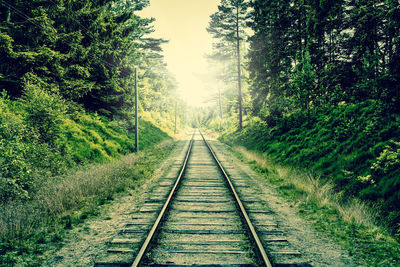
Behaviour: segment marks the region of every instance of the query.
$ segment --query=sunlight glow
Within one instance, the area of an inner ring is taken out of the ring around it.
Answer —
[[[207,62],[204,56],[210,53],[213,40],[206,30],[212,13],[216,12],[220,0],[151,0],[149,6],[138,15],[145,17],[154,17],[156,20],[154,24],[155,28],[155,33],[151,36],[168,40],[170,42],[163,45],[165,60],[168,65],[168,69],[174,74],[178,83],[178,92],[185,101],[191,106],[203,106],[209,104],[210,92],[208,85],[204,83],[204,74],[207,73]]]

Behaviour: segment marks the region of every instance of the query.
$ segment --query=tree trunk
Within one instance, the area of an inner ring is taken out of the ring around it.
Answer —
[[[237,57],[238,77],[238,96],[239,114],[239,130],[242,130],[242,97],[241,78],[241,68],[240,49],[239,29],[239,6],[237,6],[236,9],[236,30],[237,48],[236,46],[237,52]]]
[[[174,134],[176,134],[177,130],[177,101],[175,101],[175,121]]]
[[[9,23],[10,23],[11,19],[11,9],[9,8],[7,9],[7,13],[6,22]]]
[[[219,101],[218,99],[219,103],[219,109],[220,121],[219,126],[220,132],[222,129],[222,107],[221,94],[221,90],[219,86],[218,89],[219,97],[218,95]]]

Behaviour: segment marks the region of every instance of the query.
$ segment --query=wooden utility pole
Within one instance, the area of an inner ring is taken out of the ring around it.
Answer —
[[[139,150],[139,142],[138,144],[139,137],[138,126],[139,122],[138,117],[138,79],[137,70],[135,67],[135,152],[138,152]]]

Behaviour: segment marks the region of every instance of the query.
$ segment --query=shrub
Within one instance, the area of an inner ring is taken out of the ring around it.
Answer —
[[[374,163],[371,168],[376,181],[382,180],[381,179],[381,178],[395,171],[400,169],[400,142],[396,142],[392,140],[391,139],[390,145],[386,146],[382,153],[379,156]]]
[[[25,160],[24,155],[26,150],[25,148],[25,144],[16,140],[11,140],[7,141],[1,138],[0,143],[0,153],[2,156],[0,159],[0,200],[4,201],[8,199],[21,198],[28,198],[28,191],[31,186],[33,182],[30,173],[32,172],[31,167]]]
[[[40,141],[54,145],[58,139],[61,131],[61,125],[66,114],[66,102],[57,94],[48,92],[44,87],[30,83],[26,83],[23,98],[25,104],[26,114],[26,122],[38,136]]]
[[[0,200],[4,201],[4,200],[17,197],[24,198],[28,196],[27,191],[32,182],[30,177],[31,167],[25,160],[25,156],[28,149],[27,145],[24,141],[27,131],[21,116],[12,111],[9,106],[8,99],[4,93],[0,99],[0,169]]]
[[[372,176],[371,181],[377,184],[373,187],[375,191],[385,198],[389,203],[392,208],[398,208],[400,205],[400,142],[396,142],[392,140],[389,145],[385,147],[383,151],[372,165],[371,170]]]

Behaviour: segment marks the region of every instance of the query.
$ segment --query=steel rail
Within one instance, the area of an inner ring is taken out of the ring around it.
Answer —
[[[218,159],[213,149],[208,143],[201,132],[199,131],[205,143],[217,164],[222,173],[226,180],[229,185],[229,188],[235,200],[235,204],[237,205],[240,210],[240,213],[243,223],[248,229],[251,238],[254,244],[256,244],[256,251],[262,264],[268,267],[273,267],[269,259],[260,239],[245,209],[243,204],[240,199],[231,180],[226,172],[224,168]]]
[[[177,179],[167,199],[156,220],[146,239],[140,249],[134,261],[131,266],[134,267],[140,266],[142,260],[143,260],[144,256],[148,250],[158,231],[161,225],[161,223],[167,213],[170,206],[171,201],[175,194],[180,184],[181,179],[185,172],[188,160],[192,149],[194,138],[195,132],[194,132],[190,141],[189,144],[182,167],[180,171]]]

